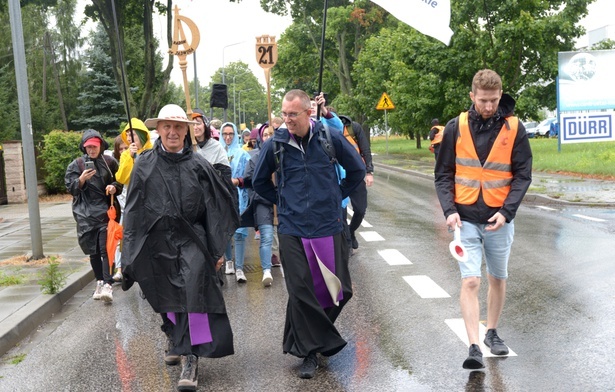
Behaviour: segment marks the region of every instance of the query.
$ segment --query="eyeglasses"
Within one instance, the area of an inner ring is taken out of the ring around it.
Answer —
[[[222,133],[223,137],[229,137],[234,136],[234,133]]]
[[[282,112],[281,115],[284,118],[292,119],[296,119],[299,115],[305,112],[310,109],[309,108],[297,113],[288,113]]]

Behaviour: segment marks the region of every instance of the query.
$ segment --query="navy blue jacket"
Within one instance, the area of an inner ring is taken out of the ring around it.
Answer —
[[[318,139],[318,132],[322,124],[317,121],[310,130],[310,136],[306,151],[302,149],[286,128],[279,128],[271,139],[263,144],[260,155],[252,180],[254,190],[264,198],[276,204],[279,222],[278,233],[306,238],[316,238],[334,235],[343,231],[341,208],[342,199],[348,196],[364,180],[365,166],[359,154],[340,132],[330,132],[337,160],[346,171],[346,178],[339,183],[334,165]],[[271,179],[271,175],[276,172],[277,166],[273,140],[284,146],[281,167],[283,178],[277,181],[280,187],[276,188]]]

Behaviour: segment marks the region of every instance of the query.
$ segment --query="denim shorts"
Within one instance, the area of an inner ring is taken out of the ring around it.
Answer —
[[[481,277],[481,269],[483,254],[486,262],[486,272],[497,279],[506,279],[508,275],[507,267],[514,235],[514,220],[509,223],[505,223],[503,227],[496,231],[486,231],[487,224],[476,224],[463,221],[460,230],[461,241],[468,254],[468,261],[459,263],[462,278],[473,277]]]

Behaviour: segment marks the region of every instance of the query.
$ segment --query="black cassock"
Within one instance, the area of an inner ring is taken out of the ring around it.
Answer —
[[[289,297],[287,307],[283,343],[283,351],[298,357],[305,357],[309,354],[320,353],[326,356],[331,356],[343,349],[347,343],[338,332],[334,324],[342,309],[352,296],[352,288],[348,265],[348,249],[347,242],[342,233],[332,236],[332,250],[335,257],[333,270],[341,285],[341,292],[338,305],[332,305],[330,296],[328,302],[322,299],[324,293],[319,293],[317,272],[315,275],[314,259],[309,263],[302,237],[279,234],[280,252]]]

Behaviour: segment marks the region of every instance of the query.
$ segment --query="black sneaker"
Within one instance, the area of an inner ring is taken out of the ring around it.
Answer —
[[[351,236],[351,243],[352,249],[358,249],[359,245],[358,241],[357,240],[355,235],[353,233]]]
[[[305,357],[299,371],[299,377],[305,379],[309,379],[313,378],[318,367],[318,363],[317,358],[315,354],[310,354],[306,357]]]
[[[469,348],[469,354],[468,358],[464,361],[462,365],[464,369],[480,369],[485,367],[483,361],[483,356],[479,346],[476,344],[472,344]]]
[[[198,383],[198,357],[194,355],[187,355],[181,357],[182,366],[182,370],[178,384],[178,391],[196,391]]]
[[[174,348],[174,344],[169,336],[167,336],[167,348],[165,352],[164,360],[167,365],[172,366],[178,365],[180,361],[180,357],[179,355],[171,354],[171,350]]]
[[[509,353],[508,347],[504,344],[502,339],[497,335],[496,329],[489,329],[485,335],[484,344],[489,347],[492,354],[497,355],[505,355]]]

